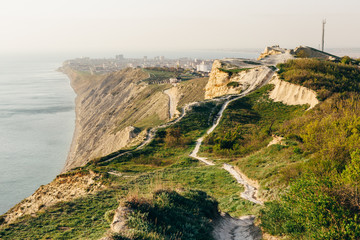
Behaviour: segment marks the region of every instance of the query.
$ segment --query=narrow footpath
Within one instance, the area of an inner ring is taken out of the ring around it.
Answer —
[[[260,228],[254,225],[255,216],[245,216],[238,218],[234,218],[225,213],[222,213],[220,218],[214,223],[214,228],[213,235],[216,240],[260,240],[262,236]],[[198,156],[198,153],[205,137],[214,131],[219,124],[223,115],[224,111],[230,103],[244,97],[253,91],[267,84],[273,76],[274,72],[270,72],[263,79],[257,79],[247,87],[247,89],[240,94],[235,96],[233,95],[222,97],[217,99],[209,100],[210,101],[214,101],[225,100],[225,101],[217,115],[213,124],[203,136],[197,139],[195,149],[188,155],[208,165],[215,165],[212,161],[207,159],[208,158]],[[119,154],[103,162],[109,162],[120,156],[124,155],[143,148],[149,144],[154,138],[158,129],[170,126],[180,121],[192,107],[198,105],[200,102],[192,102],[183,107],[181,115],[177,118],[167,123],[150,129],[145,140],[136,148]],[[257,192],[257,188],[243,178],[239,172],[234,167],[229,164],[224,164],[222,168],[231,174],[236,179],[238,183],[244,186],[245,190],[241,195],[241,197],[254,203],[262,205],[264,203],[256,198]],[[115,175],[112,171],[108,173]],[[171,115],[171,109],[170,111],[170,117]]]
[[[222,217],[215,222],[214,227],[213,235],[216,240],[225,240],[229,239],[238,240],[257,240],[262,238],[260,228],[254,225],[255,216],[244,216],[240,218],[233,218],[226,213],[220,216]],[[259,79],[253,83],[242,93],[233,99],[229,96],[217,115],[217,117],[212,126],[205,134],[196,141],[196,146],[189,156],[194,158],[208,165],[216,165],[208,158],[197,156],[203,141],[206,136],[213,132],[220,122],[223,115],[224,111],[230,103],[243,97],[244,97],[253,91],[269,82],[269,81],[273,75],[273,73],[267,75],[264,79]],[[236,179],[238,183],[244,186],[245,190],[241,195],[241,197],[254,203],[262,205],[264,203],[256,198],[257,192],[257,188],[243,178],[239,172],[230,164],[224,164],[222,168],[231,174]]]

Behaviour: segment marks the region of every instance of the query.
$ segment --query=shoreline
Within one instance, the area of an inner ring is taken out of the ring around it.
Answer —
[[[67,170],[69,159],[71,159],[71,155],[73,155],[76,149],[76,145],[79,134],[79,123],[78,119],[79,113],[79,106],[78,108],[79,102],[79,96],[74,86],[73,77],[71,77],[70,70],[65,70],[67,69],[63,66],[58,69],[58,71],[59,71],[66,75],[70,82],[70,85],[72,89],[75,94],[76,95],[74,100],[75,108],[74,107],[75,113],[75,122],[70,147],[68,151],[66,159],[62,169],[61,170],[60,174],[67,172],[69,170]]]

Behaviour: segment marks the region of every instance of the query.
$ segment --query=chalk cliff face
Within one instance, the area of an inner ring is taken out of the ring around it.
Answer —
[[[178,114],[178,108],[189,102],[203,100],[204,96],[204,86],[208,79],[195,79],[179,83],[174,86],[167,84],[157,84],[149,85],[141,81],[149,77],[149,75],[141,69],[136,69],[128,68],[121,71],[112,73],[105,75],[92,75],[77,72],[66,66],[62,70],[69,76],[73,88],[77,94],[76,103],[76,125],[72,143],[64,171],[64,172],[77,167],[83,166],[93,159],[107,155],[123,148],[138,145],[146,136],[147,129],[162,124]]]
[[[245,69],[237,73],[227,72],[228,65],[227,67],[221,60],[215,60],[213,65],[209,80],[205,88],[205,99],[209,99],[229,94],[235,94],[240,92],[246,89],[252,83],[261,80],[262,83],[270,79],[274,72],[272,69],[266,66],[259,66],[248,69]],[[225,67],[225,71],[223,70]]]
[[[274,46],[272,47],[267,47],[257,61],[250,61],[238,59],[232,59],[218,60],[214,61],[209,80],[205,88],[205,99],[209,99],[229,94],[235,94],[247,89],[248,86],[256,81],[264,83],[268,82],[271,84],[275,85],[274,89],[270,92],[269,97],[275,101],[290,105],[298,105],[309,104],[311,109],[320,102],[316,99],[316,93],[313,91],[304,87],[280,80],[276,73],[273,70],[275,65],[286,61],[293,58],[300,50],[317,56],[318,52],[312,48],[306,47],[300,47],[293,50],[283,49],[278,46]],[[329,55],[323,52],[323,55],[329,56]]]
[[[162,92],[166,85],[147,85],[139,82],[144,79],[149,75],[140,69],[125,69],[121,71],[102,76],[83,75],[68,68],[65,71],[71,79],[72,86],[77,94],[76,103],[76,126],[71,147],[64,170],[66,171],[76,167],[82,166],[91,160],[95,158],[107,155],[124,147],[136,144],[141,140],[147,128],[157,125],[169,119],[168,104],[168,96]]]
[[[310,105],[309,109],[313,108],[313,107],[319,103],[318,99],[316,98],[316,94],[314,91],[304,87],[284,81],[280,80],[277,75],[269,83],[275,85],[274,89],[270,92],[269,97],[276,102],[281,102],[288,105],[299,105],[308,104]]]

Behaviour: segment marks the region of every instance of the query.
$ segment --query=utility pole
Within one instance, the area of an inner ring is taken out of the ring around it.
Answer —
[[[323,19],[322,24],[322,51],[324,51],[324,39],[325,29],[326,19]]]

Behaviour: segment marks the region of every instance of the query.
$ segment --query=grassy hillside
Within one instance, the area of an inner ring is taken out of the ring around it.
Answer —
[[[213,121],[215,109],[219,110],[221,104],[206,103],[196,107],[180,122],[170,127],[159,131],[155,140],[146,148],[118,158],[110,162],[105,162],[107,157],[93,161],[86,166],[74,171],[86,171],[91,170],[103,174],[105,180],[102,182],[108,187],[105,191],[69,202],[60,203],[38,213],[34,216],[27,216],[10,225],[0,228],[0,237],[4,239],[45,239],[49,237],[53,239],[80,239],[96,239],[105,234],[109,227],[112,212],[122,202],[135,196],[148,199],[159,189],[174,189],[194,191],[202,196],[198,191],[202,191],[214,198],[213,204],[218,205],[220,210],[238,216],[249,213],[256,213],[255,205],[240,198],[240,194],[243,190],[233,178],[233,177],[224,170],[217,167],[206,166],[188,157],[196,138],[203,134]],[[203,221],[196,218],[186,219],[187,224],[199,224]],[[200,197],[193,200],[200,206],[205,202]],[[120,177],[107,173],[113,171],[121,173]],[[180,204],[179,208],[186,212],[191,210]],[[165,233],[164,237],[170,238],[174,232]],[[153,230],[149,230],[146,234],[155,234]],[[139,228],[135,224],[134,229]],[[210,227],[204,226],[206,230]],[[197,236],[192,239],[199,239]],[[141,232],[145,234],[143,228]]]
[[[277,103],[268,98],[267,94],[274,86],[268,85],[247,96],[231,103],[225,111],[222,119],[219,125],[212,134],[205,139],[203,154],[217,158],[224,158],[229,160],[248,155],[266,146],[272,138],[272,134],[278,134],[280,127],[285,120],[291,119],[304,113],[306,106],[288,106],[281,103]]]
[[[107,234],[115,210],[119,205],[131,209],[126,230],[115,235],[113,239],[211,239],[212,222],[219,210],[237,217],[247,214],[256,214],[264,231],[274,235],[285,236],[289,239],[360,239],[360,196],[358,190],[360,186],[360,100],[358,94],[359,70],[354,66],[311,59],[297,59],[278,66],[282,79],[314,89],[325,100],[313,109],[306,111],[308,106],[289,106],[272,101],[268,96],[271,85],[263,87],[243,98],[229,104],[218,127],[204,141],[200,154],[215,160],[216,166],[206,166],[188,157],[195,145],[196,139],[203,135],[212,124],[223,101],[206,102],[194,107],[191,112],[179,122],[167,128],[159,129],[154,140],[146,147],[108,161],[114,154],[95,159],[85,166],[73,171],[93,171],[102,175],[104,191],[68,202],[61,202],[32,216],[24,216],[14,223],[0,227],[0,239],[97,239]],[[244,188],[227,172],[220,167],[222,162],[230,162],[250,178],[258,182],[260,187],[260,196],[266,201],[265,206],[260,206],[239,197]],[[283,136],[282,145],[278,144],[267,147],[274,135]],[[182,91],[191,91],[195,80],[189,80]]]
[[[316,91],[320,100],[324,100],[334,93],[353,92],[360,92],[360,68],[356,65],[341,63],[337,63],[323,60],[313,59],[295,59],[278,65],[280,78],[286,81],[306,87]]]

